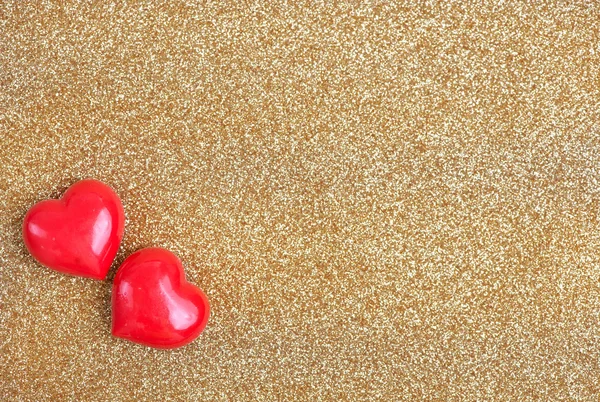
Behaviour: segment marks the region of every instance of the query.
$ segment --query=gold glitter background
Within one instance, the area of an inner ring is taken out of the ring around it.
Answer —
[[[600,2],[463,2],[412,2],[129,2],[3,1],[0,7],[0,395],[6,401],[89,400],[121,401],[252,400],[598,400],[600,385]],[[173,351],[157,351],[110,337],[110,290],[116,267],[129,253],[146,246],[164,246],[181,256],[189,279],[208,293],[213,312],[206,331],[190,346]],[[67,277],[38,266],[26,252],[19,231],[25,211],[38,200],[59,196],[74,181],[88,177],[104,180],[122,196],[127,216],[125,241],[106,282]]]

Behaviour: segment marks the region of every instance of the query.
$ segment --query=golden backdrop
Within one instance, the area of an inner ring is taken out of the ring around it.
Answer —
[[[600,388],[600,2],[456,2],[210,2],[206,1],[86,2],[12,0],[0,4],[0,395],[6,401],[379,400],[597,400]],[[127,255],[147,245],[169,248],[182,259],[189,279],[208,293],[213,312],[205,332],[192,345],[173,351],[159,351],[110,337],[110,288],[117,266]],[[38,200],[59,196],[72,183],[88,176],[108,183],[121,195],[127,215],[125,241],[106,282],[63,276],[36,264],[24,248],[19,228],[26,210]]]

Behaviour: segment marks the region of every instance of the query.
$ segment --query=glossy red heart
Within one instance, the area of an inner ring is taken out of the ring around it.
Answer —
[[[121,201],[112,189],[103,183],[95,180],[82,180],[72,185],[59,200],[48,200],[37,203],[26,214],[23,224],[23,236],[26,247],[37,261],[54,270],[68,274],[101,280],[105,278],[119,247],[124,231],[124,211]]]
[[[174,254],[162,248],[148,248],[136,252],[127,258],[118,270],[113,284],[112,301],[112,332],[114,336],[152,347],[163,349],[177,348],[193,341],[205,329],[210,313],[209,303],[205,294],[197,287],[187,282],[181,262]]]

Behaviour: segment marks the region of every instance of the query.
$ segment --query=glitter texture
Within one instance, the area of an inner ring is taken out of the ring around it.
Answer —
[[[381,400],[598,400],[600,385],[600,2],[506,2],[209,2],[205,1],[87,2],[12,1],[0,4],[0,395],[6,401]],[[110,337],[110,290],[116,267],[129,254],[145,246],[166,246],[183,260],[189,280],[201,286],[212,302],[212,316],[204,333],[192,345],[173,351],[158,351]],[[107,182],[121,195],[127,215],[124,243],[106,282],[64,276],[39,266],[26,252],[19,229],[26,210],[38,200],[59,196],[71,183],[88,176]]]

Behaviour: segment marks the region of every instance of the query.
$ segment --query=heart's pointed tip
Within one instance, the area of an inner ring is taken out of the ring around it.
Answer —
[[[87,277],[90,279],[96,280],[100,281],[104,281],[105,280],[107,275],[105,274],[103,275],[92,275]]]
[[[111,330],[111,335],[116,338],[139,345],[150,348],[160,350],[170,350],[179,348],[185,346],[194,340],[183,343],[176,343],[172,344],[156,343],[149,341],[143,340],[126,334],[113,327]]]
[[[96,279],[102,281],[106,280],[106,279],[108,275],[108,270],[105,271],[107,272],[103,272],[94,277],[93,279]]]

